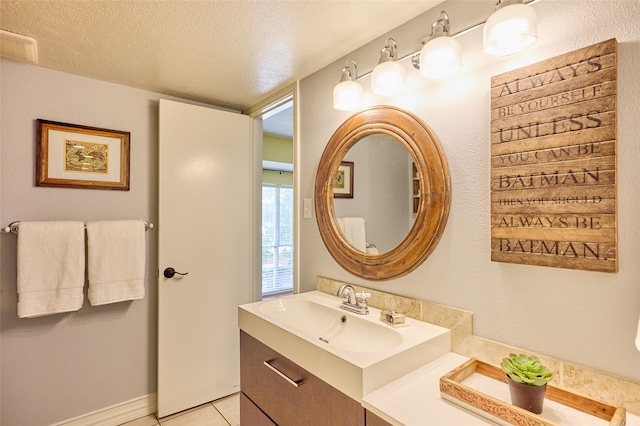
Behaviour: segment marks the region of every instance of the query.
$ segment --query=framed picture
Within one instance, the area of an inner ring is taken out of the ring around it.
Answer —
[[[130,132],[118,131],[37,119],[36,155],[36,186],[125,190],[129,190],[130,144]]]
[[[354,162],[349,162],[343,161],[339,166],[334,179],[334,183],[333,187],[334,191],[334,198],[353,198],[353,180]]]

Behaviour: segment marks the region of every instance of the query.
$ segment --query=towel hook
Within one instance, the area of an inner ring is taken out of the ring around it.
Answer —
[[[188,272],[184,273],[177,272],[174,268],[170,267],[167,267],[163,272],[164,277],[168,278],[172,278],[177,274],[183,276],[188,274]]]

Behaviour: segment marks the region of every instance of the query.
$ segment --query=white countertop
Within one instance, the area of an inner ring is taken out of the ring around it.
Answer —
[[[491,421],[443,399],[440,394],[439,383],[440,377],[466,362],[469,358],[453,353],[449,353],[416,370],[412,373],[362,397],[362,405],[368,410],[385,420],[395,425],[418,426],[434,425],[441,426],[466,426],[496,424]],[[541,416],[562,425],[608,425],[609,422],[581,413],[547,399]],[[509,402],[508,388],[497,381],[475,374],[464,381],[467,385]],[[640,417],[627,412],[627,426],[640,426]]]
[[[365,408],[385,420],[395,425],[419,426],[426,425],[451,426],[461,426],[486,425],[492,423],[444,400],[440,397],[439,382],[440,377],[467,361],[469,358],[453,353],[449,353],[420,368],[412,373],[397,380],[363,397],[362,404]]]

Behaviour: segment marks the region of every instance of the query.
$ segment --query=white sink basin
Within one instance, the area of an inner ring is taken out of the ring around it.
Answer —
[[[311,339],[316,339],[326,345],[351,352],[364,353],[371,353],[382,352],[398,346],[402,343],[402,337],[397,331],[382,323],[373,323],[355,315],[346,316],[347,312],[323,305],[311,300],[291,297],[267,301],[259,305],[260,312],[302,333],[309,335]]]
[[[370,315],[359,315],[340,309],[341,298],[314,291],[283,298],[241,305],[238,311],[238,324],[241,329],[344,393],[359,401],[366,394],[407,374],[443,355],[450,352],[450,333],[448,329],[424,322],[407,318],[407,327],[394,328],[380,321],[380,310],[370,307]]]

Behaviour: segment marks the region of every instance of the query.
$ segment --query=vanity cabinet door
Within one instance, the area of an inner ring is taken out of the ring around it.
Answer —
[[[240,410],[242,418],[242,424],[254,426],[275,426],[277,425],[270,420],[258,407],[241,392],[240,395]]]
[[[357,402],[313,375],[296,364],[241,330],[241,388],[243,393],[276,424],[283,426],[306,426],[311,425],[324,426],[364,426],[365,422],[364,408]],[[248,420],[241,409],[241,424],[253,424]],[[297,387],[288,380],[282,377],[282,374],[295,382],[303,382]],[[281,373],[278,373],[264,363],[268,362]]]
[[[383,419],[379,417],[375,414],[367,410],[366,411],[366,426],[392,426],[392,424]]]

